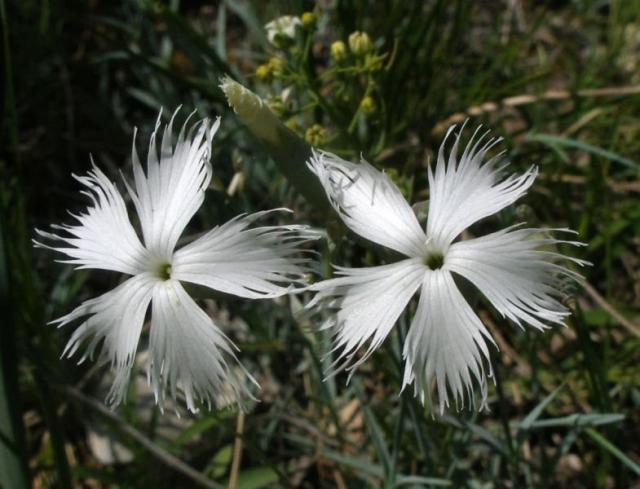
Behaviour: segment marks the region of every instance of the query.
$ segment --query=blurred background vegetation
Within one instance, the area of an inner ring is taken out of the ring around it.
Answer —
[[[6,487],[439,487],[640,487],[640,250],[640,2],[636,0],[497,1],[493,2],[380,0],[272,1],[0,0],[2,35],[2,122],[0,134],[0,291],[1,295],[0,484]],[[490,411],[432,415],[407,392],[399,395],[400,346],[407,319],[346,386],[342,376],[322,382],[328,338],[313,331],[314,322],[298,314],[304,297],[252,303],[219,296],[201,301],[241,348],[241,360],[263,385],[256,402],[243,416],[234,409],[178,416],[172,409],[159,413],[140,373],[124,406],[111,413],[102,404],[110,373],[105,365],[58,360],[70,329],[56,330],[45,323],[118,283],[115,274],[75,272],[30,246],[34,228],[62,221],[86,204],[70,174],[88,170],[90,153],[114,180],[129,172],[132,128],[141,129],[140,145],[148,137],[160,106],[167,116],[179,105],[202,116],[224,116],[213,150],[215,177],[203,207],[191,226],[196,233],[243,212],[283,206],[295,209],[295,221],[331,230],[317,250],[323,252],[319,275],[330,276],[330,264],[371,265],[394,259],[355,239],[330,214],[312,207],[290,186],[266,151],[229,109],[218,83],[226,73],[262,95],[281,120],[308,143],[355,159],[360,153],[392,176],[413,204],[427,200],[426,168],[449,125],[470,118],[470,125],[485,124],[504,139],[514,170],[538,163],[541,174],[525,200],[479,225],[479,231],[523,220],[535,226],[573,227],[588,246],[575,253],[593,263],[570,303],[574,313],[566,325],[543,334],[510,326],[481,301],[476,307],[501,348],[492,355],[498,382],[490,391]],[[269,40],[263,24],[284,14],[302,17],[293,37]]]

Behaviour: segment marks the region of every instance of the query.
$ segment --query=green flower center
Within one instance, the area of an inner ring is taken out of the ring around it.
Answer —
[[[156,276],[162,280],[169,280],[171,277],[171,264],[169,263],[163,262],[157,267],[156,272]]]
[[[439,269],[443,266],[444,262],[444,255],[440,252],[436,251],[432,251],[427,253],[424,260],[425,265],[431,270],[435,270]]]

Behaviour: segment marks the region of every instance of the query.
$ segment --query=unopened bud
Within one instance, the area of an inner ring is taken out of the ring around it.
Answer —
[[[312,146],[315,147],[322,145],[326,140],[326,131],[323,127],[318,124],[314,124],[306,130],[305,135],[305,141]]]
[[[336,41],[331,44],[330,51],[331,58],[337,62],[344,60],[346,57],[347,51],[345,43],[342,41]]]
[[[360,107],[363,112],[368,114],[374,112],[376,108],[376,106],[375,102],[373,98],[369,96],[364,96],[360,103]]]
[[[307,29],[311,29],[314,28],[317,20],[316,14],[312,12],[304,12],[301,17],[301,21],[303,26]]]
[[[285,63],[283,59],[277,57],[273,57],[269,59],[267,64],[269,68],[272,75],[278,77],[282,75],[284,69]]]
[[[263,81],[265,81],[270,77],[271,73],[270,67],[266,64],[262,64],[257,67],[255,73],[257,79]]]
[[[349,47],[352,53],[357,56],[362,56],[366,54],[372,50],[372,43],[370,38],[367,33],[359,31],[355,31],[349,35],[348,42],[349,40]]]

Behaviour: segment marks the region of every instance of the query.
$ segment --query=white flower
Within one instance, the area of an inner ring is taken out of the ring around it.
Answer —
[[[294,39],[296,28],[302,25],[301,19],[297,16],[292,16],[286,15],[277,18],[264,25],[265,27],[268,41],[273,45],[277,45],[277,37],[281,37],[287,39]]]
[[[415,293],[420,290],[419,302],[403,347],[405,366],[403,389],[413,382],[415,396],[430,400],[430,386],[435,379],[441,413],[449,404],[449,394],[453,395],[456,406],[463,407],[467,396],[473,401],[474,384],[478,385],[482,395],[481,408],[486,403],[487,377],[492,375],[487,344],[493,341],[488,331],[467,302],[454,280],[457,274],[473,284],[501,314],[521,327],[529,325],[541,330],[549,323],[561,324],[570,311],[561,303],[563,282],[580,276],[558,263],[566,259],[581,265],[585,263],[545,249],[559,243],[581,244],[549,237],[549,229],[531,229],[515,226],[487,235],[462,241],[455,241],[466,228],[515,202],[533,183],[538,171],[533,167],[520,176],[500,176],[505,165],[500,154],[483,163],[488,152],[499,140],[486,140],[486,133],[476,139],[478,131],[459,156],[460,133],[456,137],[449,156],[445,158],[445,146],[452,126],[439,150],[435,172],[429,169],[430,200],[426,233],[421,227],[410,206],[389,178],[366,162],[353,164],[328,153],[315,152],[308,164],[320,180],[333,206],[347,226],[362,237],[401,253],[406,258],[393,264],[367,268],[337,268],[338,277],[315,284],[310,289],[318,292],[308,307],[333,312],[322,328],[331,328],[335,335],[335,350],[340,352],[333,366],[334,373],[345,368],[352,370],[362,364],[385,339]],[[357,351],[366,344],[364,355],[357,358]]]
[[[270,211],[241,216],[213,229],[192,242],[176,250],[176,244],[185,227],[202,204],[213,171],[209,159],[211,143],[220,123],[219,117],[212,125],[207,118],[188,128],[186,121],[173,147],[173,118],[164,130],[159,155],[156,139],[159,135],[160,115],[150,141],[146,170],[141,166],[135,147],[135,133],[132,153],[134,181],[127,189],[136,209],[143,237],[141,242],[129,219],[123,197],[115,186],[95,164],[86,176],[74,176],[86,189],[82,192],[93,201],[84,214],[72,215],[78,221],[72,225],[53,226],[57,234],[36,230],[41,237],[64,244],[60,247],[35,243],[65,254],[77,268],[105,269],[132,276],[111,291],[83,303],[69,314],[52,322],[61,326],[85,317],[70,339],[62,355],[72,356],[86,340],[90,340],[81,361],[92,355],[97,345],[103,341],[102,354],[109,359],[115,372],[115,380],[107,399],[112,404],[119,404],[125,395],[146,312],[151,303],[148,376],[158,403],[162,406],[167,390],[174,399],[178,388],[183,392],[189,410],[196,411],[196,398],[210,406],[242,401],[249,392],[240,370],[255,382],[239,363],[234,352],[238,350],[183,288],[182,282],[188,282],[245,298],[274,298],[288,293],[296,282],[301,284],[309,259],[297,256],[299,244],[314,237],[304,226],[270,226],[250,228],[252,223]]]

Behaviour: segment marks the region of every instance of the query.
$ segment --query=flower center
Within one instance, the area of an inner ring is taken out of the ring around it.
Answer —
[[[169,280],[171,277],[171,264],[166,262],[161,262],[157,267],[155,272],[157,277],[161,279],[162,280]]]
[[[435,270],[439,269],[443,266],[444,262],[444,256],[442,252],[436,251],[429,251],[425,256],[424,260],[424,264],[431,270]]]

